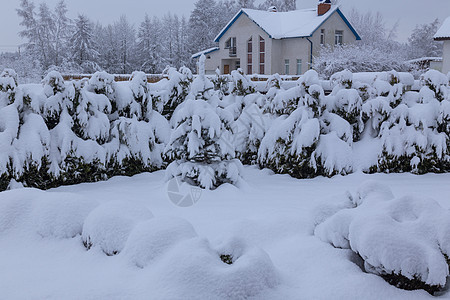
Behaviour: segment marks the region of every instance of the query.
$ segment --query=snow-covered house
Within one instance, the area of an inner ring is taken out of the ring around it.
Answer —
[[[442,70],[441,71],[445,74],[449,72],[450,72],[450,17],[448,17],[443,23],[434,36],[434,39],[438,41],[442,41],[444,42],[443,49],[442,66]]]
[[[328,45],[348,44],[360,39],[359,35],[341,11],[338,6],[331,5],[330,0],[321,0],[316,8],[283,12],[277,12],[275,6],[267,11],[248,9],[241,9],[219,33],[215,39],[217,46],[194,54],[192,58],[197,58],[202,54],[206,54],[206,74],[214,73],[218,67],[223,74],[227,74],[234,70],[240,68],[247,74],[272,74],[276,73],[288,75],[301,75],[309,69],[313,58],[321,46]]]

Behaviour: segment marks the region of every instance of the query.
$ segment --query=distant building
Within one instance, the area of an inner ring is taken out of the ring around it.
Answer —
[[[287,75],[301,75],[309,69],[314,55],[316,55],[321,46],[328,45],[336,45],[353,43],[361,38],[337,6],[331,5],[330,0],[320,0],[317,8],[284,12],[277,12],[275,6],[266,11],[247,9],[241,9],[214,39],[218,46],[196,53],[192,57],[197,58],[204,53],[206,57],[206,74],[212,74],[218,67],[223,75],[241,67],[245,74],[272,74],[277,73]]]
[[[435,41],[442,41],[444,42],[443,49],[442,66],[442,70],[441,71],[446,74],[450,71],[450,17],[448,17],[443,23],[441,27],[439,29],[434,36]]]
[[[423,58],[419,58],[407,61],[407,63],[409,63],[415,66],[419,69],[421,70],[432,69],[440,71],[442,70],[442,57],[421,57]]]

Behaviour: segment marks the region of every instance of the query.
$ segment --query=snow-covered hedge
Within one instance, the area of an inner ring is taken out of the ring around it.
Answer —
[[[349,205],[327,218],[315,228],[315,235],[337,248],[350,249],[362,258],[364,262],[364,268],[367,272],[379,275],[391,284],[404,289],[424,289],[431,293],[441,290],[445,285],[449,274],[450,240],[450,211],[443,209],[435,200],[412,196],[396,198],[389,188],[376,182],[367,182],[360,186],[356,194],[348,198]]]
[[[130,175],[145,171],[152,171],[163,167],[162,153],[170,132],[169,122],[152,108],[152,99],[149,93],[145,74],[136,71],[129,82],[115,83],[112,75],[102,72],[95,73],[90,79],[76,82],[65,82],[58,72],[52,71],[43,79],[42,84],[17,85],[17,77],[13,70],[5,70],[0,77],[0,190],[6,189],[12,180],[20,182],[29,187],[48,188],[58,185],[101,180],[117,174]]]
[[[347,174],[357,169],[367,172],[448,172],[450,168],[450,96],[449,77],[432,69],[421,76],[419,92],[408,90],[415,83],[412,75],[393,71],[387,72],[353,74],[347,70],[332,75],[330,81],[322,81],[315,71],[309,70],[288,88],[277,73],[270,77],[261,92],[256,91],[257,85],[239,70],[229,75],[217,75],[211,80],[203,74],[194,77],[186,67],[179,70],[167,68],[167,79],[148,84],[145,73],[134,71],[129,82],[115,82],[113,76],[103,72],[97,72],[89,79],[65,83],[59,72],[51,71],[40,84],[19,85],[17,76],[13,70],[4,70],[0,76],[0,190],[4,190],[14,181],[32,187],[47,188],[59,185],[102,180],[115,175],[130,175],[164,168],[170,164],[167,178],[180,175],[183,180],[207,188],[214,188],[223,183],[235,183],[240,179],[240,163],[254,164],[297,177],[306,178],[323,175]],[[360,150],[367,149],[367,155]]]

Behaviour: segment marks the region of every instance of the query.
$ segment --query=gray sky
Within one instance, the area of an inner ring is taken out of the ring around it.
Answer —
[[[406,41],[416,24],[429,23],[438,17],[442,22],[450,13],[450,0],[340,0],[341,7],[344,13],[348,12],[354,7],[363,12],[381,12],[388,26],[392,26],[397,20],[399,21],[398,36],[398,41]],[[188,17],[193,7],[195,0],[121,0],[66,0],[69,11],[69,17],[75,18],[78,12],[85,14],[94,21],[99,21],[103,24],[113,23],[120,15],[126,14],[129,20],[137,25],[142,21],[145,14],[160,16],[168,12],[174,13]],[[19,22],[16,11],[19,6],[19,0],[2,0],[0,11],[0,51],[15,50],[22,42],[17,33],[20,29]],[[317,0],[297,0],[298,9],[313,7],[317,4]],[[46,1],[52,9],[59,0],[34,0],[35,4]]]

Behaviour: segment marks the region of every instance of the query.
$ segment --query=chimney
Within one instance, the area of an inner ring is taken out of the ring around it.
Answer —
[[[277,12],[277,7],[275,6],[270,6],[268,9],[269,12]]]
[[[329,11],[331,7],[331,0],[319,0],[319,2],[317,10],[318,16],[322,16],[323,15]]]

